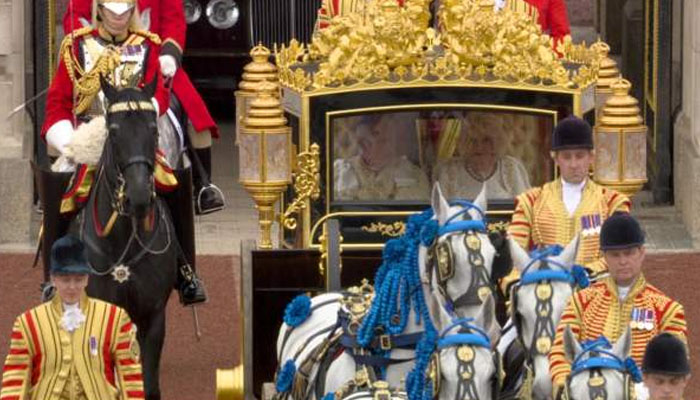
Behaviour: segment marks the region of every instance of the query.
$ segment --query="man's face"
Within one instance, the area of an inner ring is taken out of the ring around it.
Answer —
[[[649,390],[650,400],[681,400],[685,388],[689,380],[690,375],[680,376],[666,375],[654,373],[644,373],[644,383]]]
[[[562,178],[567,182],[573,184],[578,184],[584,181],[588,176],[589,170],[594,158],[594,154],[592,150],[588,149],[565,149],[556,151],[554,155],[554,160],[560,171]]]
[[[88,275],[84,274],[67,274],[65,275],[52,275],[51,280],[58,294],[65,303],[72,304],[79,302],[82,294],[88,283]]]
[[[133,11],[133,8],[121,14],[117,14],[111,11],[107,8],[101,5],[98,10],[102,19],[102,22],[105,28],[111,35],[116,36],[121,35],[127,32]]]
[[[604,257],[608,265],[609,272],[617,285],[624,286],[629,286],[635,281],[640,274],[645,255],[645,249],[641,246],[629,248],[608,250],[604,251]]]

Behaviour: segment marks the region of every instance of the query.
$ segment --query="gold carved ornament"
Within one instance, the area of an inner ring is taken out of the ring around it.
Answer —
[[[403,221],[395,221],[395,222],[388,224],[380,222],[373,222],[369,225],[365,225],[361,227],[362,231],[370,233],[378,233],[383,236],[394,237],[398,237],[404,234],[406,226]]]
[[[309,150],[298,154],[295,167],[293,174],[294,190],[297,197],[289,205],[281,217],[282,224],[286,229],[291,230],[296,229],[297,223],[297,218],[292,215],[298,214],[307,207],[306,199],[317,200],[320,195],[320,149],[319,145],[315,143],[311,145]]]
[[[438,11],[438,31],[430,26],[429,0],[406,0],[402,8],[394,0],[369,0],[362,13],[336,16],[330,22],[328,27],[317,32],[308,47],[294,40],[287,46],[275,48],[281,83],[297,91],[313,91],[319,89],[388,83],[415,82],[483,82],[517,84],[524,86],[557,87],[569,89],[585,87],[596,82],[601,58],[600,52],[581,44],[573,44],[570,37],[564,38],[554,52],[551,38],[542,32],[536,21],[527,13],[509,8],[494,11],[493,0],[465,2],[461,0],[443,0]],[[302,64],[310,68],[300,68]]]

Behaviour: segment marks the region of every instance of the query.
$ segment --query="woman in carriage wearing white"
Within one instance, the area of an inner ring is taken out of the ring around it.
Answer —
[[[157,35],[140,29],[138,10],[134,0],[93,0],[93,26],[82,28],[70,33],[61,44],[59,67],[48,91],[46,117],[41,133],[47,144],[61,155],[52,167],[52,171],[37,170],[38,186],[44,209],[43,230],[44,266],[48,264],[48,252],[54,240],[65,232],[71,220],[59,214],[72,215],[87,198],[95,168],[100,156],[107,133],[104,117],[106,106],[100,79],[106,79],[116,88],[143,88],[147,93],[150,89],[155,93],[149,107],[161,117],[158,124],[159,144],[172,152],[168,155],[159,152],[154,170],[154,177],[157,188],[170,193],[166,199],[173,215],[182,249],[194,249],[191,173],[188,169],[173,172],[169,166],[179,163],[180,147],[167,145],[179,142],[164,114],[168,107],[170,93],[163,85],[158,58],[160,41]],[[190,270],[195,265],[189,265],[183,273],[178,284],[183,303],[192,304],[205,301],[206,295],[200,281]],[[73,179],[69,189],[64,196],[66,183],[74,170]],[[46,286],[45,296],[50,295],[50,286]]]

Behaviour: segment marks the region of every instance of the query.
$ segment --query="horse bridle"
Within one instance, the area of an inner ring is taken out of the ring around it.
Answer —
[[[479,400],[479,394],[476,386],[476,382],[473,378],[475,375],[475,353],[473,347],[478,347],[485,348],[491,351],[491,341],[487,334],[480,328],[470,323],[474,318],[461,318],[454,320],[452,324],[443,330],[441,337],[438,341],[438,350],[450,347],[457,346],[455,353],[458,367],[457,372],[459,379],[457,390],[455,394],[455,400]],[[492,355],[495,367],[495,374],[492,379],[492,400],[498,399],[501,385],[501,361],[500,356],[496,350]],[[447,335],[454,327],[459,327],[459,331],[455,334]]]
[[[527,350],[527,361],[530,365],[536,355],[547,356],[551,350],[552,342],[556,332],[556,328],[552,319],[553,305],[552,306],[553,292],[552,283],[557,281],[568,283],[573,287],[577,285],[581,287],[587,286],[587,282],[576,277],[574,273],[570,272],[561,264],[548,258],[548,257],[561,250],[557,248],[551,248],[543,251],[534,253],[534,257],[522,272],[520,281],[513,289],[511,297],[513,302],[513,319],[516,326],[519,341],[525,346],[526,344],[521,327],[521,317],[518,311],[518,301],[517,291],[520,287],[533,284],[537,285],[535,289],[536,299],[536,317],[533,335]],[[530,272],[529,269],[538,261],[545,264],[538,270]],[[550,268],[550,264],[561,268],[557,270]],[[582,267],[574,266],[574,268],[581,268],[579,273],[583,273]]]
[[[584,343],[583,350],[576,358],[572,364],[572,371],[568,377],[565,384],[565,388],[562,394],[562,400],[570,400],[572,395],[570,391],[570,385],[573,377],[588,370],[589,376],[587,382],[589,390],[589,398],[596,400],[608,400],[608,395],[606,385],[606,379],[600,370],[609,369],[617,370],[622,373],[624,377],[624,389],[623,398],[626,400],[634,400],[634,390],[633,386],[635,382],[641,382],[641,377],[634,361],[629,357],[624,361],[610,351],[611,345],[603,336],[597,340]],[[590,354],[590,357],[584,360],[583,355]]]
[[[435,275],[439,290],[453,309],[466,305],[479,305],[493,290],[481,250],[481,240],[477,233],[483,233],[486,229],[483,219],[484,215],[482,210],[477,206],[469,202],[463,201],[452,202],[464,208],[448,218],[444,224],[438,228],[436,237],[428,249],[426,267],[430,283]],[[450,240],[439,240],[444,236],[453,233],[464,233],[464,244],[468,254],[468,260],[471,267],[471,282],[467,291],[456,299],[452,299],[447,290],[447,283],[455,274],[455,257]],[[475,210],[482,216],[482,220],[463,220],[453,221],[458,217],[466,213],[471,209]]]

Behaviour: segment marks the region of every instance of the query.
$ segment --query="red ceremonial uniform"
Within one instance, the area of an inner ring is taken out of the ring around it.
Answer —
[[[75,67],[85,68],[83,61],[87,58],[87,53],[83,51],[87,46],[88,41],[103,43],[106,39],[100,36],[98,29],[83,28],[74,32],[72,46],[67,46],[71,38],[67,36],[62,45],[58,69],[47,94],[46,117],[41,132],[41,137],[45,137],[47,131],[56,123],[63,120],[73,121],[74,107],[76,107],[74,96],[80,96],[80,89],[76,94],[76,87],[71,76],[80,81],[81,77]],[[160,75],[158,58],[159,48],[158,43],[154,42],[148,33],[138,32],[129,32],[124,41],[116,46],[131,46],[130,49],[146,47],[143,64],[143,75],[139,83],[141,87],[152,80],[157,78],[157,88],[154,96],[158,103],[160,114],[164,113],[169,103],[169,90],[163,86],[163,79]],[[78,110],[75,114],[82,114]]]
[[[570,34],[570,27],[568,18],[566,5],[564,0],[524,0],[538,9],[538,22],[544,32],[549,34],[554,40],[555,45],[565,36]]]
[[[173,78],[172,89],[183,107],[194,128],[198,132],[209,130],[214,138],[219,138],[218,128],[210,114],[203,100],[193,85],[186,73],[181,67],[181,61],[185,46],[186,28],[183,4],[182,0],[138,0],[138,8],[141,15],[148,15],[150,20],[149,31],[158,34],[162,41],[160,55],[172,55],[178,64],[178,68]],[[80,20],[90,21],[92,12],[92,0],[71,0],[63,20],[63,27],[66,34],[72,30],[80,28],[83,24]]]

